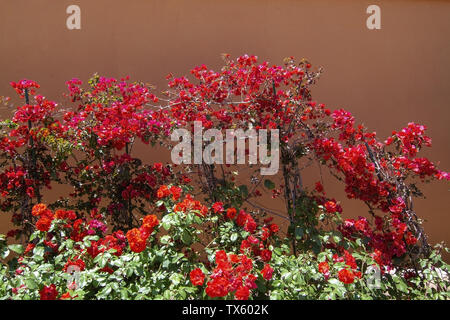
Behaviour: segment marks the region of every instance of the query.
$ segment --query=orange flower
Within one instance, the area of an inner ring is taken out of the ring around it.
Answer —
[[[227,218],[231,220],[235,218],[233,217],[235,217],[237,212],[235,208],[228,208],[226,214]]]
[[[149,229],[153,230],[153,228],[157,226],[159,223],[158,219],[157,219],[156,215],[148,215],[143,218],[143,222],[142,226]]]
[[[172,195],[173,201],[177,201],[180,197],[182,190],[181,188],[174,186],[173,185],[170,189],[170,191]]]
[[[320,273],[325,274],[327,274],[329,271],[329,266],[327,262],[325,261],[320,263],[319,262],[318,268]]]
[[[162,185],[158,190],[157,192],[157,196],[159,199],[164,198],[170,195],[170,191],[166,185]]]
[[[49,218],[45,216],[41,218],[36,222],[36,228],[41,231],[43,232],[47,232],[50,228],[52,220]]]
[[[147,238],[143,236],[139,230],[135,228],[133,228],[127,232],[126,236],[130,246],[130,249],[134,252],[138,253],[143,251],[146,247],[146,240]]]
[[[47,210],[47,206],[44,204],[40,203],[33,206],[32,211],[32,215],[35,216],[39,216],[44,212]]]
[[[72,298],[69,292],[64,293],[63,296],[62,294],[60,298],[61,300],[72,299]]]
[[[176,212],[182,212],[186,213],[190,211],[199,211],[195,214],[202,217],[206,216],[208,212],[208,208],[200,203],[200,201],[193,200],[192,196],[188,194],[183,201],[175,205],[174,210]]]

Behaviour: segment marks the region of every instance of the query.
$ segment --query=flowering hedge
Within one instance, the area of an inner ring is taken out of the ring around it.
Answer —
[[[321,75],[306,60],[297,63],[290,57],[282,67],[258,62],[256,57],[244,55],[234,60],[224,55],[225,64],[218,73],[203,66],[192,69],[193,80],[168,76],[168,89],[158,98],[147,84],[94,76],[85,88],[77,78],[67,82],[70,108],[64,108],[36,93],[40,85],[26,79],[11,85],[25,102],[12,117],[1,122],[0,163],[1,214],[10,213],[16,228],[0,239],[1,270],[0,297],[7,299],[333,299],[437,299],[448,298],[448,266],[441,258],[442,245],[431,247],[413,205],[413,198],[422,195],[417,184],[437,179],[448,180],[450,176],[426,158],[417,156],[421,148],[431,146],[431,140],[425,133],[426,127],[412,122],[383,141],[355,120],[349,112],[342,109],[332,111],[312,100],[310,87]],[[251,176],[240,185],[237,166],[214,164],[177,165],[144,162],[133,153],[133,145],[141,144],[171,148],[170,133],[179,128],[192,129],[194,121],[200,121],[204,128],[227,129],[278,129],[281,137],[280,150],[281,173],[271,180],[259,174],[259,164],[248,167]],[[357,219],[343,219],[344,211],[337,200],[327,197],[323,181],[312,182],[310,186],[302,180],[302,169],[312,163],[317,163],[343,184],[348,197],[362,201],[368,206],[368,214]],[[257,200],[264,192],[285,202],[285,212],[275,211],[261,206]],[[47,189],[67,185],[71,191],[52,203],[47,200]],[[373,287],[371,270],[379,270],[379,282]],[[288,222],[286,230],[274,223],[274,218]],[[7,243],[7,238],[21,240],[24,245]]]

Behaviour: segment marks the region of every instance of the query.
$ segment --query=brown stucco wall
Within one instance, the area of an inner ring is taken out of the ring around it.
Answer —
[[[217,68],[221,63],[220,54],[226,52],[234,56],[246,53],[258,55],[262,59],[278,64],[286,56],[306,57],[316,66],[323,66],[326,72],[313,92],[314,98],[332,108],[346,107],[362,122],[383,136],[413,120],[429,126],[434,145],[432,149],[423,154],[434,160],[440,160],[440,168],[450,170],[449,134],[450,104],[450,1],[424,1],[306,0],[230,0],[224,1],[126,0],[32,0],[0,0],[0,95],[14,96],[8,82],[24,78],[33,79],[41,84],[43,93],[52,99],[61,100],[61,94],[65,89],[65,81],[74,77],[86,79],[95,72],[106,76],[119,77],[126,75],[155,84],[159,90],[164,88],[166,73],[187,74],[190,68],[201,63]],[[424,188],[427,198],[416,203],[417,212],[427,220],[425,226],[433,242],[444,240],[450,244],[449,186],[448,182],[438,182]],[[347,216],[366,215],[364,207],[355,201],[345,200],[340,186],[328,185],[330,193],[340,198]],[[378,4],[382,11],[382,30],[368,30],[366,26],[366,7],[371,4]],[[66,26],[66,7],[74,3],[81,7],[82,30],[68,30]],[[6,232],[8,217],[0,215],[0,232]],[[145,158],[158,160],[157,153],[150,153],[147,149]],[[2,108],[0,114],[3,118],[10,112]],[[314,174],[307,174],[312,181],[318,180]]]

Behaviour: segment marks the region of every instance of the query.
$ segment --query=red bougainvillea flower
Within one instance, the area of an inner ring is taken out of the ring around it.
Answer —
[[[35,245],[34,243],[28,243],[26,248],[24,252],[24,255],[28,254],[30,252],[34,249]]]
[[[56,219],[58,219],[65,220],[63,219],[75,220],[77,217],[76,213],[74,211],[70,210],[64,210],[58,209],[60,210],[56,210],[54,215]]]
[[[194,200],[191,195],[187,194],[185,197],[185,199],[181,202],[175,205],[174,211],[177,212],[182,212],[186,213],[190,211],[196,211],[195,214],[201,217],[205,217],[208,213],[208,208],[200,203],[200,201]]]
[[[36,223],[36,228],[41,231],[44,232],[45,232],[49,231],[52,221],[53,220],[45,216],[41,217]]]
[[[327,201],[324,205],[328,213],[342,212],[342,208],[334,201]]]
[[[191,283],[195,286],[199,286],[203,285],[205,277],[205,276],[201,269],[200,268],[196,268],[190,272],[190,279]]]
[[[248,300],[250,293],[250,291],[248,287],[244,286],[241,286],[236,290],[235,295],[236,300]]]
[[[181,188],[176,186],[172,186],[169,190],[172,195],[172,197],[173,201],[177,201],[179,199],[182,192],[182,190]]]
[[[245,211],[241,209],[236,219],[236,224],[239,226],[244,227],[247,222],[249,215],[249,214],[245,212]]]
[[[56,290],[56,286],[53,284],[49,285],[51,286],[44,286],[40,291],[40,300],[56,300],[56,298],[58,295],[58,291]]]
[[[216,297],[224,297],[228,294],[228,290],[229,282],[226,278],[222,277],[217,277],[208,282],[205,291],[208,296],[213,298]]]
[[[351,270],[345,269],[343,269],[338,272],[338,276],[340,281],[346,284],[350,284],[354,282],[355,275]]]
[[[40,203],[33,206],[32,211],[32,215],[35,216],[40,216],[47,210],[47,206],[44,204]]]
[[[320,273],[325,274],[329,273],[329,266],[327,262],[325,261],[320,263],[319,264],[318,269]]]
[[[40,88],[40,86],[37,82],[30,80],[24,79],[17,82],[10,82],[10,84],[15,90],[19,95],[22,99],[24,97],[24,93],[25,89],[28,89],[30,95],[34,95],[35,94],[35,90],[34,89]]]
[[[322,182],[316,182],[315,185],[315,190],[320,193],[324,193],[324,188],[322,184],[320,183]]]
[[[417,238],[413,236],[411,232],[408,232],[405,237],[406,239],[406,243],[409,245],[413,245],[417,243]]]
[[[72,299],[78,297],[78,295],[72,296],[71,296],[69,292],[65,292],[67,293],[62,294],[60,298],[61,300],[65,300]]]
[[[262,274],[264,279],[267,280],[271,280],[274,269],[270,267],[270,265],[269,264],[265,264],[264,268],[261,271]]]
[[[159,224],[159,222],[156,216],[157,215],[148,215],[143,218],[142,228],[148,229],[147,230],[149,235],[150,234],[152,233],[154,228]]]
[[[271,260],[272,256],[272,251],[268,249],[263,249],[261,252],[261,259],[265,262],[269,262]]]
[[[70,266],[76,267],[78,270],[76,271],[81,271],[85,270],[85,264],[83,260],[76,258],[74,260],[68,259],[68,260],[63,269],[63,272],[67,272]]]
[[[279,230],[279,226],[277,224],[273,223],[272,225],[271,223],[269,227],[271,232],[273,233],[277,233]]]
[[[158,190],[157,193],[157,197],[160,199],[164,198],[170,195],[171,193],[169,189],[166,185],[162,185]]]
[[[20,123],[26,123],[29,121],[33,123],[37,123],[45,119],[51,118],[52,113],[56,107],[56,103],[52,101],[47,100],[41,96],[35,96],[36,104],[34,105],[25,105],[17,108],[17,110],[14,114],[13,121]]]
[[[226,214],[227,218],[231,220],[235,218],[237,212],[235,208],[228,208],[226,212]]]
[[[212,206],[212,208],[215,214],[216,213],[220,213],[224,211],[223,204],[222,202],[215,202]]]
[[[143,251],[146,247],[146,239],[137,228],[133,228],[127,232],[126,236],[130,246],[130,249],[134,252],[138,253]]]

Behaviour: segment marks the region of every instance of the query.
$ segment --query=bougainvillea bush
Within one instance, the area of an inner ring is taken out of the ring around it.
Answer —
[[[224,67],[216,72],[203,65],[192,69],[192,78],[168,76],[168,89],[157,95],[151,86],[125,78],[120,80],[95,75],[86,85],[76,78],[67,82],[66,100],[62,106],[39,95],[39,83],[25,79],[11,84],[25,104],[18,107],[11,119],[1,120],[0,163],[1,215],[9,215],[15,228],[0,238],[0,296],[4,299],[385,299],[448,299],[449,267],[442,259],[443,243],[433,246],[429,243],[419,215],[413,208],[413,198],[423,196],[418,185],[436,180],[449,180],[449,175],[418,153],[423,147],[432,147],[424,125],[412,123],[383,140],[356,121],[349,111],[341,109],[332,111],[312,99],[310,88],[320,76],[321,69],[315,71],[306,60],[285,59],[283,66],[272,66],[246,54],[234,60],[224,54]],[[138,152],[154,152],[159,148],[173,148],[171,133],[178,128],[193,130],[195,120],[222,133],[229,129],[278,129],[280,138],[280,172],[273,176],[261,176],[259,165],[145,163]],[[327,197],[322,174],[314,181],[304,181],[301,172],[313,162],[341,184],[349,198],[364,202],[368,209],[357,219],[348,219],[338,200]],[[284,209],[275,210],[264,207],[258,199],[267,196],[284,202]],[[59,199],[50,201],[49,190],[53,188]]]

